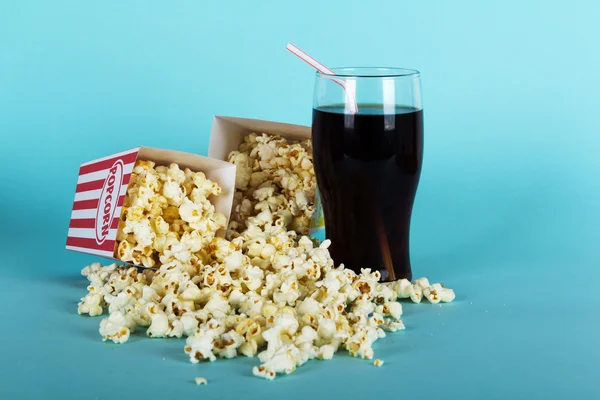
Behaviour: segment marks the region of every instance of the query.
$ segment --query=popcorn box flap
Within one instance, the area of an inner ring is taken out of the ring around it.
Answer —
[[[258,134],[263,133],[274,135],[276,134],[290,140],[300,140],[311,139],[311,127],[271,121],[225,116],[214,116],[210,137],[208,156],[214,158],[227,161],[230,152],[238,149],[239,145],[243,142],[243,138],[253,132]],[[311,221],[310,234],[321,240],[325,239],[324,232],[325,227],[324,220],[324,215],[318,189],[315,200],[315,212]]]
[[[208,153],[209,157],[216,158],[222,160],[227,160],[230,152],[237,149],[239,145],[243,142],[243,137],[253,132],[258,133],[277,134],[287,139],[294,140],[303,140],[311,138],[311,128],[307,126],[296,125],[270,121],[243,118],[222,116],[216,116],[213,120]]]
[[[153,161],[158,165],[168,165],[175,161],[182,169],[186,167],[196,172],[204,172],[208,178],[218,183],[222,189],[221,195],[208,198],[214,205],[217,212],[224,214],[228,221],[230,216],[235,188],[235,165],[225,161],[178,151],[146,147],[139,147],[81,164],[76,189],[66,244],[66,249],[97,255],[114,259],[116,240],[122,208],[133,169],[138,158]],[[216,235],[224,237],[226,232],[223,228]]]

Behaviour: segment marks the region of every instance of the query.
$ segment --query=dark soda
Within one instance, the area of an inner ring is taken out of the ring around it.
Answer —
[[[380,106],[359,104],[359,114],[345,114],[343,105],[322,107],[313,110],[312,138],[314,165],[325,218],[326,237],[332,241],[330,252],[337,265],[341,263],[359,273],[362,267],[380,271],[383,280],[412,279],[409,249],[409,234],[412,209],[421,171],[423,152],[423,111],[409,107],[384,108]]]

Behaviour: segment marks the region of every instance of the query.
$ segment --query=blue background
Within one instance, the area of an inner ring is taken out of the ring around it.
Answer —
[[[0,1],[0,145],[3,167],[0,194],[0,398],[65,398],[90,399],[197,396],[207,398],[259,398],[281,396],[323,398],[492,398],[599,398],[599,239],[600,61],[600,3],[596,1],[370,1],[218,1]],[[414,272],[453,287],[459,296],[449,306],[405,305],[406,332],[390,335],[376,344],[376,355],[387,362],[382,368],[342,355],[329,362],[312,361],[291,375],[269,383],[252,377],[250,371],[258,360],[245,358],[198,365],[188,363],[181,340],[152,340],[140,334],[121,346],[103,343],[97,331],[100,319],[77,316],[76,305],[87,284],[79,269],[98,258],[63,250],[79,163],[140,145],[162,147],[206,154],[212,116],[227,115],[310,124],[314,71],[283,49],[289,40],[330,66],[399,66],[421,70],[425,115],[425,162],[413,219],[412,250]],[[208,377],[208,387],[195,387],[195,376]]]

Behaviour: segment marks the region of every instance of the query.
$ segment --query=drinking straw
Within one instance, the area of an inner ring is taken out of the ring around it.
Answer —
[[[299,48],[290,42],[287,44],[286,49],[311,66],[321,73],[327,75],[336,75],[333,71]],[[355,87],[355,81],[349,81],[332,78],[329,78],[343,88],[346,96],[346,102],[349,107],[350,112],[354,114],[358,112],[358,108],[356,100]]]

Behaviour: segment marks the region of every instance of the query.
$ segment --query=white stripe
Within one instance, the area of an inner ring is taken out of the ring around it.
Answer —
[[[98,190],[93,190],[89,191],[81,192],[76,193],[74,201],[80,201],[93,199],[97,199],[101,196],[102,189],[96,189]]]
[[[68,237],[94,239],[96,235],[95,229],[91,228],[69,228],[68,233]],[[107,238],[112,237],[116,237],[117,229],[110,229]]]
[[[71,220],[80,219],[94,219],[96,218],[97,208],[92,209],[72,210],[71,219]],[[117,208],[116,206],[114,213],[113,218],[119,218],[121,214],[122,210],[122,206],[118,206]]]
[[[82,210],[73,210],[71,216],[71,220],[76,219],[95,219],[96,217],[97,209],[86,209]]]
[[[106,179],[109,173],[110,168],[86,174],[80,175],[77,182],[78,184],[93,181]],[[135,162],[124,165],[124,169],[123,174],[125,175],[131,173],[134,167]]]
[[[81,164],[81,166],[85,166],[97,163],[106,160],[126,155],[137,152],[139,152],[140,148],[138,147],[136,148],[117,153],[104,157],[87,162]]]
[[[70,246],[68,245],[67,244],[66,249],[85,253],[93,254],[109,258],[114,259],[113,254],[113,252],[102,250],[91,249],[74,246]]]
[[[74,201],[81,201],[86,200],[97,199],[100,197],[102,189],[96,189],[98,190],[93,190],[89,191],[81,192],[76,193]],[[127,192],[127,187],[125,184],[123,187],[122,185],[119,196],[125,195]]]

